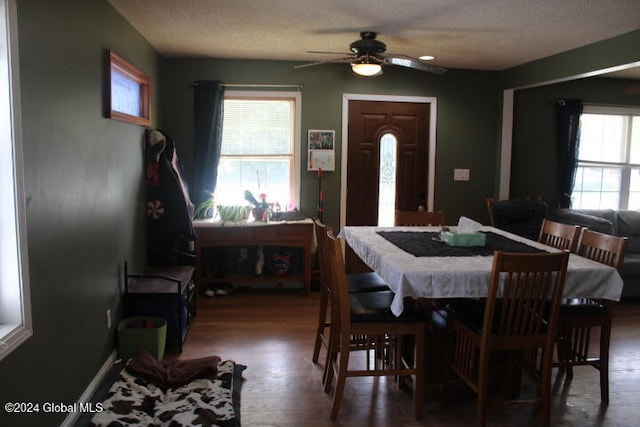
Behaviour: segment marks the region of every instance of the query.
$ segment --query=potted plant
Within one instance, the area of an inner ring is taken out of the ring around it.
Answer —
[[[195,219],[204,219],[213,218],[215,213],[216,204],[215,203],[215,198],[213,193],[208,191],[204,191],[209,195],[209,197],[199,202],[196,207],[194,214]]]
[[[269,208],[269,204],[267,202],[267,196],[263,193],[259,195],[259,200],[257,200],[249,190],[245,190],[244,195],[245,200],[246,200],[253,205],[252,212],[255,221],[265,221],[265,214]]]

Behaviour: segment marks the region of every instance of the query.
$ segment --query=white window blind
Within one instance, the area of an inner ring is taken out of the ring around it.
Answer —
[[[572,207],[587,209],[640,209],[640,185],[638,181],[640,177],[640,110],[636,108],[597,106],[585,106],[580,123],[580,141],[576,179],[572,194]]]
[[[233,155],[292,155],[293,149],[292,118],[293,100],[246,100],[230,99],[225,101],[224,110],[222,156]]]
[[[260,194],[265,194],[269,204],[279,204],[283,209],[297,207],[297,189],[299,185],[296,170],[298,163],[296,150],[299,118],[299,96],[284,92],[269,96],[244,92],[243,96],[227,95],[224,104],[223,131],[221,153],[216,191],[216,203],[223,205],[246,205],[244,198],[244,190],[250,190],[257,199]]]

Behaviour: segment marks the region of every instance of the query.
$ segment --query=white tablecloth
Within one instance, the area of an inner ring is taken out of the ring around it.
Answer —
[[[493,256],[449,257],[417,257],[404,251],[378,234],[377,231],[405,231],[416,232],[439,231],[439,227],[378,227],[346,226],[339,234],[365,263],[382,277],[395,294],[390,310],[396,315],[402,314],[404,297],[448,298],[465,297],[487,297],[492,260]],[[564,298],[600,298],[619,301],[623,286],[623,281],[615,269],[571,253],[569,261],[564,290]],[[490,231],[533,246],[550,251],[558,251],[539,243],[503,231],[492,227],[483,227],[480,231]]]

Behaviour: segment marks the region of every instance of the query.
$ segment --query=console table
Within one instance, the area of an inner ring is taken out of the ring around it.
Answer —
[[[252,275],[225,277],[224,280],[232,282],[268,282],[303,281],[306,292],[310,294],[311,280],[311,254],[314,249],[314,226],[311,218],[299,221],[279,222],[255,222],[244,224],[226,224],[214,222],[210,220],[200,220],[194,221],[196,236],[195,244],[196,264],[195,281],[199,287],[206,283],[220,281],[220,279],[206,276],[203,261],[203,249],[213,247],[246,246],[270,246],[297,247],[303,249],[303,274],[290,274],[286,276],[261,276],[257,277]]]

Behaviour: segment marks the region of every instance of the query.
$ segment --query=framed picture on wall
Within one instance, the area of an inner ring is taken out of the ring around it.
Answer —
[[[335,130],[308,130],[308,171],[316,171],[320,169],[324,171],[335,171]]]

